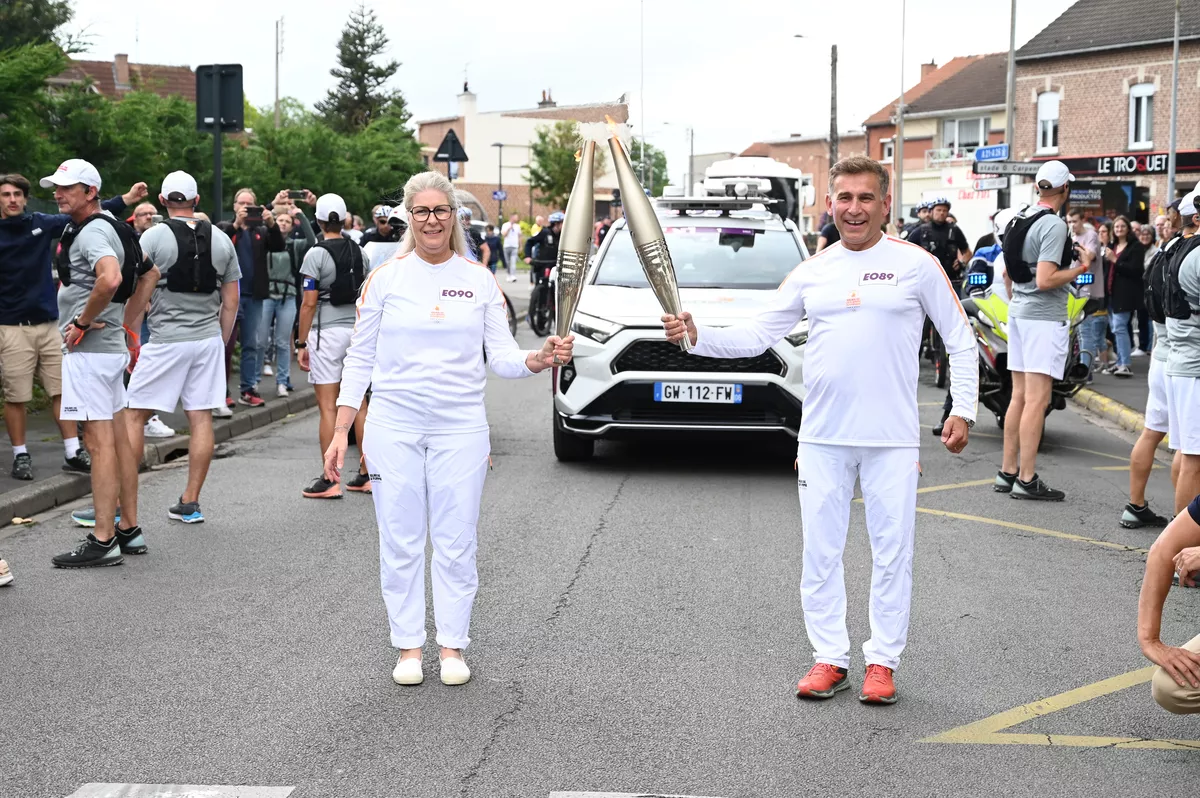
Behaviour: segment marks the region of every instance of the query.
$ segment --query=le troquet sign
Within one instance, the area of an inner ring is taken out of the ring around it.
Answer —
[[[1165,151],[1151,153],[1102,155],[1073,158],[1059,158],[1070,170],[1073,174],[1109,178],[1133,177],[1141,175],[1166,174],[1168,170],[1169,155]],[[1176,171],[1181,172],[1200,172],[1200,150],[1179,152],[1176,155]]]

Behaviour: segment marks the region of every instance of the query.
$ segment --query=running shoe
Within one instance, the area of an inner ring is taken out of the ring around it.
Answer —
[[[259,407],[264,406],[265,402],[254,388],[242,392],[238,403],[252,407]]]
[[[345,484],[347,490],[358,492],[371,493],[371,484],[368,474],[356,473],[352,479]]]
[[[19,454],[15,455],[11,474],[14,479],[26,481],[32,481],[34,478],[31,454],[24,452]]]
[[[231,409],[235,406],[235,401],[227,390],[227,395],[225,401],[225,406]]]
[[[798,683],[796,689],[797,698],[820,699],[829,699],[838,692],[849,688],[848,674],[847,669],[838,667],[827,663],[817,662]]]
[[[175,505],[169,508],[168,515],[170,519],[177,520],[188,524],[203,523],[205,519],[202,513],[198,502],[184,502],[181,496],[179,502]]]
[[[0,586],[4,586],[13,583],[14,577],[6,561],[0,558]]]
[[[466,684],[471,678],[471,671],[461,656],[449,656],[441,658],[440,665],[440,678],[443,684],[451,686]]]
[[[153,415],[146,423],[144,429],[144,436],[150,438],[166,438],[173,437],[177,432],[168,426],[159,419],[158,415]]]
[[[1026,482],[1016,479],[1011,492],[1011,498],[1018,499],[1048,501],[1062,501],[1065,497],[1065,493],[1060,490],[1050,488],[1036,473],[1031,481]]]
[[[324,476],[319,476],[306,488],[302,491],[302,495],[306,498],[323,499],[338,499],[342,498],[341,489],[339,485],[324,478]]]
[[[1148,353],[1144,350],[1139,347],[1134,349],[1131,353],[1131,357],[1142,357],[1147,355]]]
[[[262,374],[265,376],[274,376],[274,371],[270,363],[264,363],[262,370]]]
[[[1014,473],[1010,474],[999,470],[993,484],[993,491],[1000,493],[1011,493],[1018,476]]]
[[[69,472],[90,474],[91,466],[91,462],[90,455],[86,448],[81,446],[73,457],[68,458],[64,458],[64,464],[62,470]]]
[[[95,512],[94,507],[87,507],[76,510],[71,513],[71,519],[78,525],[87,528],[94,528],[96,523]],[[120,520],[119,509],[115,519],[118,524]]]
[[[97,540],[91,532],[74,550],[52,557],[52,563],[55,567],[64,568],[84,568],[109,566],[122,564],[123,560],[121,549],[115,538],[104,543]]]
[[[213,409],[213,416],[217,418],[228,418],[233,416],[233,412],[230,406],[222,406]]]
[[[289,390],[288,386],[284,384],[277,384],[277,398],[285,398],[288,396]]]
[[[1124,509],[1120,523],[1123,528],[1133,529],[1146,527],[1159,528],[1165,527],[1171,520],[1154,512],[1149,508],[1148,503],[1139,507],[1128,502]]]
[[[1112,371],[1112,375],[1119,378],[1129,378],[1133,376],[1133,373],[1131,369],[1128,365],[1119,365]]]
[[[883,704],[894,704],[898,698],[894,683],[892,669],[878,664],[869,664],[866,669],[866,674],[859,698],[862,703]]]
[[[121,529],[119,522],[115,526],[116,537],[122,554],[138,555],[147,553],[148,549],[142,530],[139,525],[128,529]]]

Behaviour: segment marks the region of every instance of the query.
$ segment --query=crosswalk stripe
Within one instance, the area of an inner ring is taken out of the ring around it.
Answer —
[[[121,783],[90,783],[84,785],[66,798],[287,798],[296,787],[270,786],[138,784]]]

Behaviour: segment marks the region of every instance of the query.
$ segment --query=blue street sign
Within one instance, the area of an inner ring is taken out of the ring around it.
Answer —
[[[978,162],[1007,160],[1009,153],[1009,148],[1007,144],[996,145],[977,148],[974,154],[974,160]]]
[[[492,198],[497,201],[503,201],[507,199],[507,193],[502,190],[497,190],[492,192]]]

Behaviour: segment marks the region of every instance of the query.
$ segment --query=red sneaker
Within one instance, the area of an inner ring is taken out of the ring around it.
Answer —
[[[805,676],[797,683],[796,692],[797,698],[820,699],[829,699],[837,692],[846,689],[850,686],[847,677],[847,670],[827,663],[816,663]]]
[[[260,407],[265,404],[265,400],[262,399],[255,390],[252,389],[247,391],[243,391],[239,400],[240,403],[251,407]]]
[[[894,704],[898,698],[893,679],[893,670],[884,666],[876,664],[869,664],[866,669],[866,674],[860,696],[860,701],[864,703],[883,704]]]

